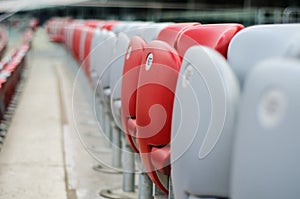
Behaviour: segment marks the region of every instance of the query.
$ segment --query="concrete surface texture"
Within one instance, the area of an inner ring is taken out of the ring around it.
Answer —
[[[99,132],[93,109],[81,88],[74,89],[74,80],[76,73],[76,68],[70,66],[70,61],[66,52],[61,45],[49,42],[43,29],[39,29],[35,36],[32,49],[27,59],[28,74],[24,89],[0,153],[0,199],[20,198],[25,199],[77,199],[86,199],[101,198],[98,193],[103,189],[121,187],[122,175],[118,174],[110,174],[93,171],[92,167],[98,164],[92,154],[109,163],[111,156],[109,149],[104,149],[105,138]],[[80,118],[74,119],[74,110],[80,112]]]

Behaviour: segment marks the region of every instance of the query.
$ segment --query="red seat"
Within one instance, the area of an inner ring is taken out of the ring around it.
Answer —
[[[128,140],[134,151],[138,153],[139,152],[138,148],[135,143],[134,137],[130,136],[133,134],[129,134],[129,124],[133,124],[130,129],[134,128],[135,124],[136,114],[136,94],[140,68],[142,61],[142,57],[146,43],[142,38],[135,36],[131,40],[128,47],[125,58],[123,72],[122,77],[121,100],[122,104],[121,108],[122,116],[122,121],[125,133]]]
[[[79,25],[75,26],[73,34],[72,42],[73,44],[72,48],[74,57],[78,62],[79,60],[79,54],[80,42],[81,38],[80,40],[84,27],[84,25],[80,24],[82,25]]]
[[[194,22],[192,23],[177,23],[169,25],[168,26],[161,30],[157,37],[157,40],[165,41],[166,42],[173,47],[174,47],[178,37],[182,31],[193,26],[197,26],[201,24],[199,23]]]
[[[112,20],[110,21],[105,21],[103,25],[100,27],[103,29],[107,29],[105,30],[111,31],[114,25],[116,25],[116,24],[120,22],[118,21]]]
[[[214,25],[202,25],[190,26],[180,31],[174,45],[176,50],[169,45],[170,41],[168,43],[161,41],[151,41],[146,47],[143,56],[142,66],[140,71],[139,78],[137,95],[136,124],[137,122],[136,138],[143,164],[151,180],[164,192],[168,194],[168,175],[170,175],[170,139],[172,115],[175,89],[181,62],[181,58],[188,48],[194,45],[204,45],[216,49],[226,57],[228,45],[232,38],[243,26],[236,24],[218,24]],[[149,62],[149,55],[152,55],[151,61]]]
[[[208,25],[204,25],[189,27],[182,31],[176,42],[175,47],[180,55],[183,57],[186,50],[192,46],[201,44],[199,45],[207,46],[216,50],[220,53],[226,58],[227,56],[227,51],[229,43],[234,35],[244,27],[239,24],[210,24]]]
[[[102,20],[86,20],[84,23],[85,25],[92,28],[96,28],[100,26],[104,21]]]
[[[172,115],[174,96],[178,75],[181,63],[181,59],[176,50],[167,43],[163,41],[155,40],[146,45],[143,57],[142,65],[140,70],[137,95],[137,108],[136,112],[137,130],[136,140],[139,147],[141,158],[144,166],[150,178],[160,189],[166,193],[168,193],[168,175],[170,174],[170,170],[169,164],[163,166],[163,162],[169,163],[169,152],[161,154],[156,152],[159,151],[166,152],[162,147],[167,147],[169,149]],[[152,162],[152,160],[160,160],[158,161]],[[163,171],[163,173],[159,173],[159,171]]]
[[[86,35],[84,49],[83,64],[84,70],[88,78],[91,80],[90,71],[90,54],[92,50],[91,48],[92,46],[92,42],[95,30],[94,28],[89,28],[86,33]]]
[[[151,160],[155,168],[157,168],[162,174],[167,175],[169,176],[170,174],[171,165],[170,164],[170,146],[168,145],[161,148],[153,147],[151,150]]]

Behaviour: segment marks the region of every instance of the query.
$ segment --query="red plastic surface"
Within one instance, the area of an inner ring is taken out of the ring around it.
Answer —
[[[157,40],[165,41],[166,42],[173,47],[174,47],[176,42],[177,38],[181,32],[182,31],[187,28],[194,26],[196,26],[200,25],[200,23],[194,22],[190,23],[177,23],[169,25],[160,31],[160,32],[157,37]]]
[[[182,58],[189,47],[196,45],[201,45],[209,47],[215,49],[225,57],[227,57],[227,52],[228,46],[233,36],[244,27],[239,24],[210,24],[206,25],[196,26],[190,27],[182,31],[181,35],[179,36],[175,46],[179,54]]]
[[[96,28],[100,26],[100,24],[101,24],[105,21],[101,20],[86,20],[84,23],[85,25],[91,27],[92,28]]]
[[[166,42],[156,40],[147,44],[143,56],[142,66],[140,71],[137,95],[137,107],[136,111],[137,131],[136,139],[138,144],[142,161],[145,168],[150,178],[160,189],[166,193],[168,193],[168,191],[160,181],[156,171],[157,170],[151,160],[152,153],[150,152],[156,148],[161,148],[169,144],[170,138],[172,115],[175,89],[181,64],[181,59],[175,50]],[[149,61],[150,54],[152,54],[152,65]]]
[[[73,37],[72,40],[73,46],[72,44],[73,49],[71,50],[73,50],[73,54],[76,60],[78,61],[79,59],[79,54],[80,40],[84,27],[83,25],[78,25],[74,27]]]
[[[128,47],[125,58],[123,72],[122,77],[121,100],[122,104],[121,108],[122,116],[122,122],[126,136],[134,151],[139,152],[132,139],[128,132],[128,119],[136,119],[136,97],[138,78],[144,50],[146,44],[144,40],[140,37],[134,36],[131,40]]]
[[[166,145],[168,146],[162,147],[164,148],[159,148],[153,147],[151,151],[151,160],[154,167],[157,170],[165,175],[170,175],[170,168],[171,170],[170,161],[170,146]]]
[[[119,23],[119,21],[115,21],[113,20],[111,21],[105,21],[103,25],[102,24],[101,28],[104,29],[111,31],[114,25],[117,25],[115,24]]]
[[[92,45],[92,40],[94,35],[95,29],[93,28],[89,28],[87,31],[85,40],[84,51],[84,62],[83,64],[84,70],[88,78],[91,79],[90,72],[90,53],[91,53],[93,49],[91,49]]]

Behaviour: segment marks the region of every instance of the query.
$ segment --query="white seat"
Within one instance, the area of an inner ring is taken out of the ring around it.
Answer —
[[[85,42],[87,33],[90,28],[88,27],[84,27],[82,32],[81,34],[79,48],[79,61],[82,62],[85,60],[83,60],[84,58],[84,54]],[[81,64],[83,63],[79,63]]]
[[[238,82],[232,70],[222,55],[210,48],[199,46],[192,46],[186,53],[183,59],[175,93],[176,99],[174,104],[172,124],[171,157],[172,168],[171,173],[173,184],[175,199],[186,199],[206,197],[220,197],[224,198],[229,196],[229,185],[232,139],[234,135],[234,130],[235,114],[239,97],[239,89]]]
[[[156,23],[150,24],[141,31],[140,36],[147,42],[149,42],[156,39],[160,31],[167,26],[173,23],[169,22],[166,22],[164,23]]]
[[[109,65],[111,61],[113,50],[113,46],[114,48],[116,38],[114,33],[110,31],[97,29],[95,32],[94,37],[92,43],[92,49],[90,57],[91,71],[91,76],[94,88],[97,89],[98,94],[101,96],[103,93],[103,88],[109,86]]]
[[[241,83],[243,84],[243,81],[246,75],[252,67],[261,61],[273,57],[281,57],[300,55],[300,37],[299,39],[300,31],[300,24],[277,24],[275,25],[258,25],[246,28],[239,32],[232,40],[229,46],[228,51],[228,61],[229,63],[235,71]],[[298,48],[294,47],[298,46]]]
[[[299,187],[300,181],[300,158],[299,154],[300,148],[300,136],[299,132],[300,126],[299,120],[300,116],[300,96],[298,92],[300,83],[300,61],[295,59],[276,58],[267,60],[262,63],[259,63],[245,80],[244,91],[241,104],[234,147],[232,174],[232,199],[283,199],[292,199],[300,197],[300,191]]]
[[[112,64],[110,68],[110,85],[111,93],[110,97],[112,102],[113,102],[112,108],[112,114],[116,123],[120,128],[121,126],[121,115],[120,111],[121,89],[121,81],[124,63],[126,51],[128,47],[130,40],[125,33],[119,33],[118,37],[117,38],[115,49],[113,56],[113,60]]]

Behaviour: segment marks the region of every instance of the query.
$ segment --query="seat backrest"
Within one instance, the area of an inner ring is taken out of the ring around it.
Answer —
[[[200,198],[209,197],[216,197],[227,198],[229,195],[229,177],[231,154],[231,149],[234,130],[235,114],[239,96],[239,90],[238,81],[223,56],[214,50],[203,46],[194,46],[189,49],[184,56],[176,88],[176,99],[174,104],[172,126],[171,153],[171,160],[172,168],[171,173],[175,198],[186,199],[196,196]]]
[[[136,113],[137,133],[136,138],[139,149],[142,162],[150,178],[160,189],[166,193],[168,193],[168,177],[158,173],[161,168],[155,168],[152,163],[152,155],[151,151],[157,148],[167,147],[170,141],[171,124],[174,96],[177,78],[181,63],[181,59],[174,48],[171,47],[167,42],[155,40],[146,45],[143,55],[138,84],[137,96]],[[166,167],[170,165],[162,165]]]
[[[120,22],[116,24],[113,26],[111,31],[112,31],[116,34],[118,34],[127,30],[130,24],[134,22],[130,21],[120,21]]]
[[[98,94],[103,97],[103,89],[109,86],[109,76],[110,64],[112,61],[113,50],[115,45],[116,37],[114,33],[110,31],[105,30],[101,30],[99,36],[97,40],[97,44],[93,50],[92,51],[90,56],[93,57],[91,64],[92,80]]]
[[[140,69],[142,61],[143,52],[146,44],[144,40],[139,37],[135,36],[131,38],[131,39],[126,52],[123,70],[122,74],[121,97],[121,104],[122,124],[124,128],[125,134],[133,149],[138,153],[138,150],[135,145],[135,144],[128,133],[128,125],[127,121],[131,118],[136,118],[136,97],[139,74]]]
[[[142,35],[142,34],[145,29],[153,24],[153,22],[137,22],[129,24],[128,28],[123,32],[127,34],[126,35],[130,38],[134,36],[139,36],[141,37],[147,42],[143,36]]]
[[[95,28],[88,28],[86,34],[85,39],[83,60],[83,64],[84,70],[88,78],[91,80],[90,71],[90,54],[92,50],[92,43],[95,32]]]
[[[166,22],[164,23],[156,23],[148,24],[148,26],[146,27],[141,31],[140,36],[145,39],[146,42],[149,42],[156,39],[161,30],[165,28],[169,25],[174,24],[170,22]]]
[[[167,42],[170,46],[175,47],[175,42],[176,44],[177,39],[181,32],[182,31],[187,28],[194,26],[197,26],[201,24],[195,22],[193,23],[179,23],[171,24],[161,30],[158,35],[156,39],[159,40]]]
[[[300,59],[272,58],[257,64],[245,80],[243,95],[239,113],[239,118],[234,147],[234,151],[232,173],[232,183],[231,181],[232,193],[231,198],[236,199],[242,198],[247,199],[253,198],[260,199],[271,198],[275,199],[286,198],[298,198],[300,194],[299,184],[300,182],[300,174],[299,170],[300,164],[299,152],[300,148],[300,136],[299,132],[300,126],[299,120],[300,116],[300,96],[297,91],[300,84]]]
[[[300,55],[300,49],[294,48],[300,45],[299,40],[300,24],[277,24],[275,25],[258,25],[246,28],[238,33],[232,40],[229,46],[228,51],[228,60],[230,64],[235,71],[242,85],[243,85],[243,81],[250,68],[258,63],[262,60],[274,57],[287,56],[297,54],[296,50]]]
[[[85,25],[92,28],[96,28],[100,26],[100,25],[104,23],[104,21],[102,20],[93,20],[95,19],[91,20],[92,19],[88,20],[85,20],[84,25]]]
[[[189,27],[182,31],[177,40],[175,46],[179,54],[179,55],[183,57],[187,49],[195,45],[201,45],[210,47],[216,50],[220,53],[226,58],[227,56],[227,52],[228,46],[232,39],[235,34],[240,31],[244,27],[240,24],[209,24],[205,25],[201,25]]]
[[[76,21],[71,23],[65,28],[68,30],[65,30],[66,36],[65,42],[68,49],[71,51],[73,50],[73,40],[75,39],[73,39],[76,26],[80,26],[82,25],[78,24]]]
[[[119,33],[117,37],[117,39],[113,56],[112,63],[110,69],[110,81],[111,97],[111,101],[121,100],[121,85],[122,75],[124,64],[125,59],[126,51],[128,47],[130,40],[127,36],[127,35],[123,33]],[[112,112],[113,116],[116,123],[119,127],[121,127],[121,123],[120,110],[118,109],[114,109],[113,107]]]
[[[119,23],[119,21],[111,20],[107,21],[104,21],[104,22],[101,26],[102,29],[106,30],[111,31],[115,25]]]
[[[72,50],[74,57],[78,62],[79,60],[79,56],[81,36],[85,26],[81,24],[76,26],[75,25],[72,39]]]
[[[78,59],[80,60],[78,60],[81,65],[82,65],[82,63],[84,59],[84,58],[85,42],[87,33],[90,28],[88,26],[84,26],[86,27],[83,27],[79,43],[79,48]]]

